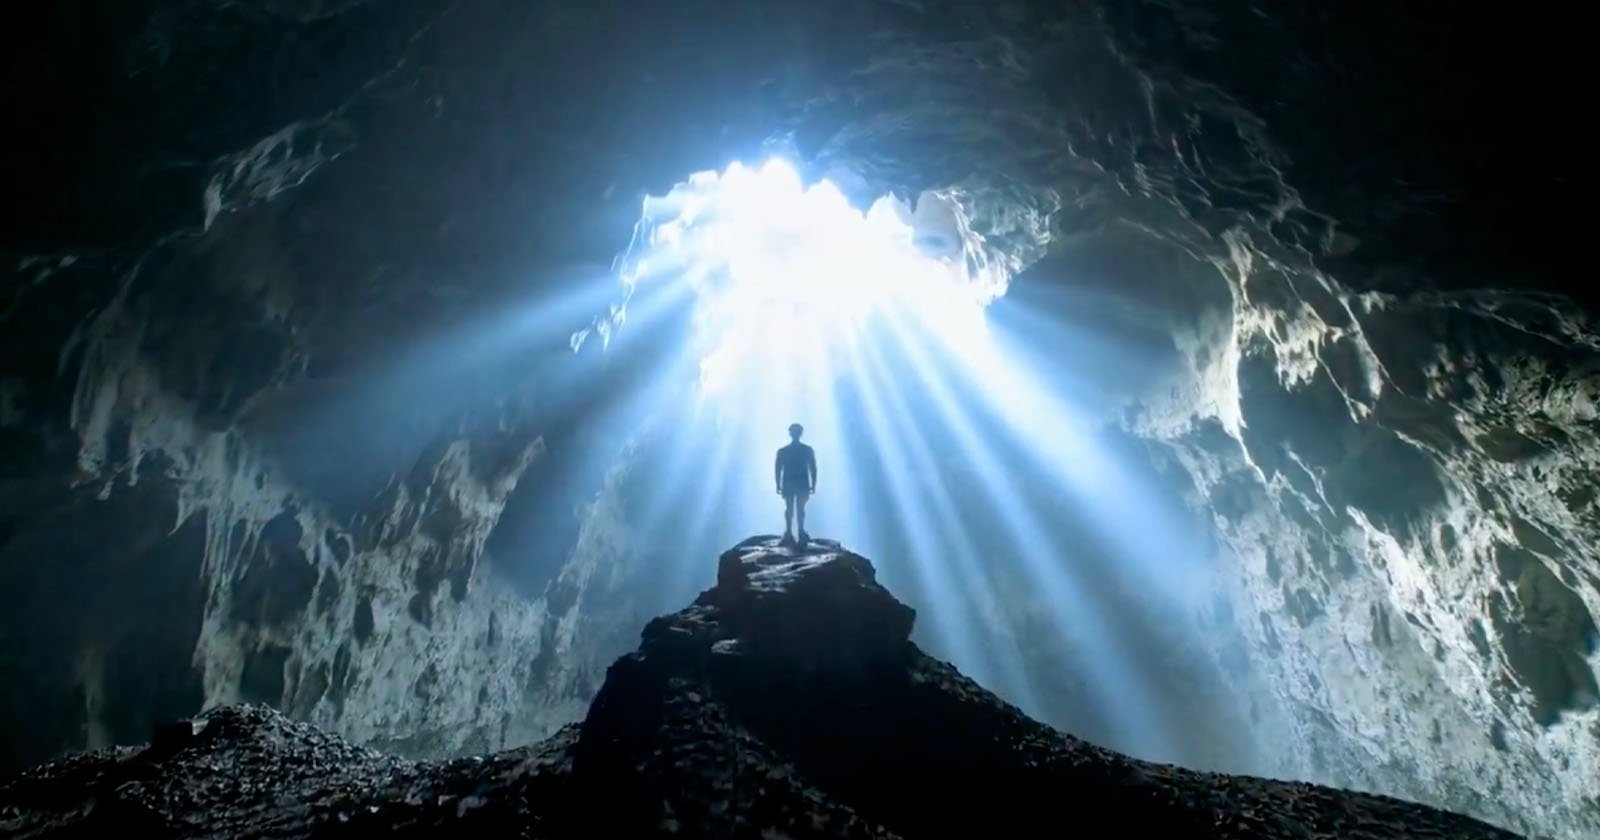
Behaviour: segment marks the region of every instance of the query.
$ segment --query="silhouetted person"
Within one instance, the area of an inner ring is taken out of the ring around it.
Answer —
[[[796,422],[788,428],[792,443],[778,449],[775,461],[775,479],[778,492],[786,502],[784,541],[792,541],[794,532],[798,532],[800,543],[808,542],[809,537],[805,530],[805,506],[809,496],[815,492],[817,469],[814,452],[811,447],[799,441],[804,428]],[[791,519],[794,527],[791,531]]]

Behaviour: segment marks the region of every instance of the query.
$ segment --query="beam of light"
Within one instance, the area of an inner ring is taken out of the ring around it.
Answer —
[[[874,347],[857,355],[866,380],[885,386],[862,394],[863,412],[868,419],[870,440],[887,443],[877,447],[883,456],[882,468],[894,489],[888,496],[901,522],[937,524],[942,527],[913,527],[908,536],[913,557],[946,557],[958,571],[952,576],[925,564],[916,566],[918,588],[928,592],[932,602],[956,609],[975,594],[991,603],[999,597],[979,566],[979,551],[964,528],[951,526],[963,520],[943,482],[929,482],[922,493],[905,486],[909,479],[939,475],[932,448],[920,428],[892,423],[889,417],[906,417],[912,414],[880,354]],[[989,651],[979,652],[983,639],[972,633],[954,634],[954,625],[964,622],[936,621],[931,633],[954,659],[966,663],[973,677],[1009,696],[1025,710],[1034,711],[1040,707],[1034,686],[1015,655],[997,655]]]
[[[1093,672],[1079,675],[1121,747],[1160,759],[1171,736],[1157,708],[1155,680],[1130,640],[1126,620],[1102,603],[1108,587],[1131,586],[1151,594],[1145,612],[1183,609],[1198,569],[1199,550],[1119,457],[1095,447],[1090,414],[1072,403],[1092,376],[1073,377],[1074,366],[1119,364],[1114,352],[1087,338],[1069,346],[1091,348],[1092,359],[1051,358],[1032,342],[1063,328],[1057,318],[1031,315],[999,324],[988,313],[1007,290],[1013,266],[992,254],[950,195],[924,194],[915,207],[889,196],[858,210],[827,180],[807,184],[784,160],[695,174],[664,195],[646,197],[632,241],[614,266],[623,298],[570,342],[580,352],[594,338],[606,354],[634,341],[646,388],[613,410],[615,422],[635,429],[634,471],[648,491],[636,527],[656,537],[651,554],[667,610],[704,575],[704,546],[724,547],[751,533],[778,533],[783,509],[772,479],[772,459],[790,422],[801,422],[820,459],[818,491],[808,509],[808,529],[876,559],[882,577],[919,610],[919,628],[933,649],[1029,711],[1048,707],[1023,659],[1029,647],[1072,646]],[[1019,585],[1051,610],[1052,640],[1024,637],[1003,599]],[[1062,525],[1073,518],[1091,523],[1091,535]]]
[[[937,407],[938,414],[984,482],[988,518],[998,523],[1013,546],[1015,561],[1027,565],[1029,577],[1060,611],[1098,630],[1082,637],[1101,670],[1091,689],[1130,740],[1130,744],[1146,750],[1158,749],[1159,723],[1148,707],[1152,690],[1140,681],[1136,657],[1118,641],[1118,628],[1093,597],[1074,578],[1071,567],[1061,555],[1065,547],[1048,532],[1048,519],[1033,512],[1035,505],[1023,497],[994,452],[969,407],[970,391],[957,392],[950,382],[954,365],[938,365],[924,325],[897,316],[890,331],[895,346]],[[999,393],[1009,403],[1000,414],[1029,410],[1029,406],[1011,402],[1027,398],[1027,390],[1017,388],[1014,382],[998,381]],[[981,338],[953,348],[964,354],[975,352]],[[1063,620],[1054,629],[1065,630],[1069,622]],[[1050,434],[1060,435],[1063,430],[1057,427]]]

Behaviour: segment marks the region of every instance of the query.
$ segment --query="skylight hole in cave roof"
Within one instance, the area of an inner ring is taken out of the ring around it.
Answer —
[[[695,336],[701,354],[699,384],[709,394],[779,369],[836,367],[839,351],[866,337],[891,314],[902,327],[910,323],[939,336],[960,340],[984,329],[983,309],[1004,293],[1011,278],[1007,265],[990,258],[959,203],[951,193],[927,190],[913,204],[893,195],[878,196],[864,208],[857,207],[826,177],[806,184],[792,163],[773,157],[755,168],[736,161],[723,170],[694,172],[665,194],[646,196],[633,240],[617,262],[626,301],[657,284],[686,284],[693,289]],[[618,324],[626,317],[626,302],[613,315]]]

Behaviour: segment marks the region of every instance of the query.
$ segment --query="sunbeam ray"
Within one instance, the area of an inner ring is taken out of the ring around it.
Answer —
[[[1154,687],[1104,600],[1114,592],[1155,593],[1137,608],[1157,621],[1162,610],[1180,608],[1200,558],[1143,485],[1096,445],[1093,414],[1076,408],[1098,371],[1074,369],[1117,356],[1115,340],[1090,328],[1016,309],[991,324],[986,311],[1006,290],[1010,275],[968,228],[957,203],[946,200],[945,231],[918,231],[909,205],[886,197],[859,211],[827,180],[808,185],[784,162],[698,173],[664,196],[647,197],[633,241],[616,263],[623,299],[573,343],[599,332],[605,352],[638,352],[648,373],[637,395],[607,411],[611,422],[638,426],[637,480],[654,494],[643,506],[640,529],[695,546],[737,540],[751,531],[776,532],[782,507],[768,475],[783,428],[798,421],[823,458],[807,521],[821,533],[886,557],[884,575],[904,578],[929,610],[921,626],[936,647],[1028,709],[1043,703],[1023,661],[1027,647],[1080,651],[1092,704],[1130,750],[1156,755],[1172,736],[1155,707]],[[1050,611],[1049,639],[1024,638],[1022,620],[1000,609],[1021,587]],[[650,561],[682,568],[657,570],[664,586],[677,594],[699,577],[663,548]],[[1076,355],[1047,360],[1031,350],[1030,337],[1047,336]]]
[[[1126,736],[1159,742],[1149,701],[1150,690],[1131,663],[1137,662],[1116,633],[1116,625],[1072,572],[1076,552],[1052,537],[1039,517],[1029,514],[1030,504],[1018,491],[1005,467],[1000,464],[973,417],[968,405],[982,395],[964,398],[952,386],[947,369],[936,364],[921,332],[906,325],[900,313],[890,313],[894,326],[888,332],[899,355],[916,374],[915,380],[936,406],[931,415],[950,431],[962,455],[974,464],[988,504],[988,512],[973,518],[1003,523],[1003,543],[1009,546],[1009,559],[1024,566],[1029,582],[1048,595],[1059,619],[1050,625],[1063,644],[1086,646],[1098,671],[1091,686],[1098,703]],[[1081,627],[1083,632],[1075,637],[1065,635],[1071,627]],[[1017,396],[1000,390],[1008,400]]]

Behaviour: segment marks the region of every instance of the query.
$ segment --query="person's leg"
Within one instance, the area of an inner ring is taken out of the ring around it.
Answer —
[[[801,539],[806,539],[805,522],[805,508],[808,497],[805,493],[795,497],[795,510],[796,528],[797,536]]]
[[[784,535],[787,537],[792,535],[791,525],[791,521],[795,514],[795,496],[787,494],[784,496],[785,502],[784,527]]]

